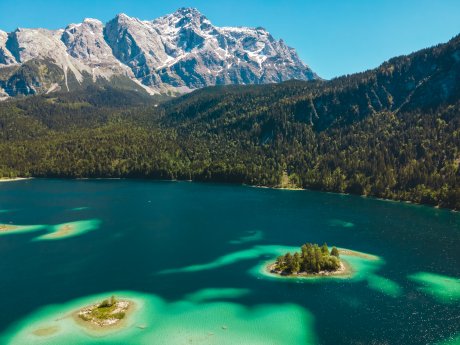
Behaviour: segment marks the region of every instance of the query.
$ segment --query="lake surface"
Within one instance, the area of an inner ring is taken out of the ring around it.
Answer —
[[[0,344],[13,344],[275,344],[459,344],[460,338],[460,215],[451,211],[353,196],[304,191],[283,191],[240,186],[175,182],[112,180],[29,180],[0,184],[0,223],[29,226],[25,231],[0,235]],[[363,271],[354,279],[287,280],[267,278],[257,270],[283,247],[297,247],[306,242],[326,243],[378,256],[378,264],[361,264]],[[68,315],[71,311],[112,294],[132,298],[140,309],[131,317],[126,328],[106,334],[89,334],[72,322]],[[49,232],[65,223],[72,225],[76,232],[58,238]],[[37,329],[53,329],[48,334],[36,335]]]

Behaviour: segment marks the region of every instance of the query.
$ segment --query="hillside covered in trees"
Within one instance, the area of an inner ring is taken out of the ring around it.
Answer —
[[[0,176],[66,177],[121,177],[230,182],[277,187],[286,186],[364,195],[423,203],[460,210],[460,35],[449,42],[408,55],[392,59],[373,70],[328,81],[290,82],[269,85],[216,87],[203,89],[175,99],[150,98],[140,94],[106,87],[92,87],[77,94],[67,93],[29,97],[0,103]]]

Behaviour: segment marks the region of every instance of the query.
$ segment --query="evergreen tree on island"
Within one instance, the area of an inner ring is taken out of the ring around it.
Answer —
[[[332,272],[337,270],[341,267],[338,248],[334,247],[330,250],[325,242],[320,248],[318,244],[305,243],[301,248],[301,251],[293,254],[289,253],[289,252],[284,255],[278,257],[272,269],[274,271],[284,274],[312,273],[318,273],[324,271]]]

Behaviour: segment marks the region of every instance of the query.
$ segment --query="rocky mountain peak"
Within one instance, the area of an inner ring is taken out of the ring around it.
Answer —
[[[256,84],[280,82],[291,79],[307,80],[316,78],[315,74],[301,61],[294,49],[287,46],[282,40],[278,41],[264,28],[226,27],[217,27],[195,8],[184,7],[171,14],[150,21],[142,20],[121,13],[104,25],[100,20],[88,18],[78,24],[71,24],[62,30],[28,29],[19,29],[9,34],[0,32],[0,68],[18,62],[23,64],[33,59],[45,60],[62,68],[65,75],[69,71],[76,76],[77,81],[81,81],[86,74],[92,75],[93,82],[101,77],[109,79],[118,74],[129,77],[135,83],[153,92],[167,92],[180,93],[207,86],[227,84]]]
[[[119,22],[129,21],[133,19],[132,18],[124,13],[120,13],[118,14],[117,14],[113,20],[115,20]]]
[[[205,21],[210,21],[204,15],[195,8],[186,8],[186,7],[178,9],[178,10],[169,16],[177,18],[182,19],[182,23],[201,23]],[[180,21],[178,24],[181,23]]]
[[[201,14],[197,9],[193,8],[180,8],[175,12],[169,15],[164,16],[152,21],[152,25],[167,26],[171,29],[181,29],[191,28],[196,31],[197,30],[204,30],[209,29],[212,25],[208,18]]]
[[[86,18],[83,20],[83,24],[86,24],[90,26],[103,26],[103,24],[100,20],[92,18]]]

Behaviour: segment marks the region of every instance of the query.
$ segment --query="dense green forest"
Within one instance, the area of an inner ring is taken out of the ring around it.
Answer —
[[[136,92],[107,87],[92,87],[78,93],[61,93],[15,99],[0,103],[0,176],[67,177],[121,177],[215,181],[279,187],[295,187],[356,194],[423,203],[460,210],[460,37],[456,37],[448,43],[390,60],[376,69],[327,81],[300,82],[296,81],[270,85],[211,87],[175,99],[153,98]]]
[[[289,252],[277,258],[275,263],[272,267],[272,271],[281,274],[289,274],[287,275],[302,273],[318,273],[323,271],[327,271],[331,272],[336,271],[340,268],[339,252],[337,248],[333,247],[330,252],[326,243],[320,247],[318,244],[305,243],[301,248],[300,252],[296,252],[292,254]]]

